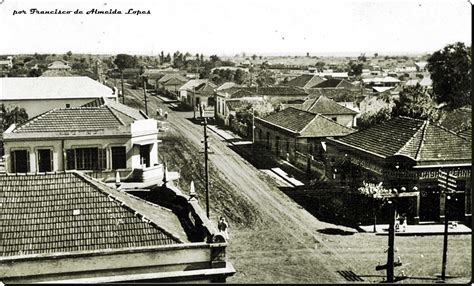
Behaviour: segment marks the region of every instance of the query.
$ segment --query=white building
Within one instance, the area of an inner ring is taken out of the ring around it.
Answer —
[[[25,109],[30,119],[31,118],[54,108],[62,108],[77,107],[99,98],[105,97],[111,99],[117,100],[118,96],[118,92],[88,77],[16,77],[11,78],[0,78],[0,103],[9,108],[19,107]]]

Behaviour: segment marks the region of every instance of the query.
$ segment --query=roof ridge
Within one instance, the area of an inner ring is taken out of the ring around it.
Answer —
[[[424,121],[422,126],[414,133],[410,139],[405,142],[405,144],[393,155],[401,155],[401,151],[405,149],[417,136],[417,135],[425,129],[426,123],[428,121],[424,120],[422,121]],[[412,159],[416,160],[420,150],[421,150],[422,141],[423,141],[425,133],[422,134],[422,138],[420,141],[420,145],[419,145],[415,154],[415,158]],[[400,118],[409,119],[415,119],[413,118],[403,116],[399,116]]]
[[[354,129],[341,124],[336,121],[333,120],[322,114],[319,114],[321,117],[325,119],[343,127],[350,130],[357,131]]]
[[[318,116],[320,116],[320,114],[315,114],[315,115],[306,125],[306,126],[301,129],[298,133],[300,133],[300,134],[304,132],[306,128],[307,129],[308,127],[308,125],[309,127],[311,123],[315,121]]]
[[[421,138],[420,143],[416,151],[414,160],[418,160],[420,157],[421,150],[424,144],[426,134],[426,130],[427,130],[429,124],[429,120],[426,120],[422,126],[421,131]],[[420,131],[416,132],[419,133]]]
[[[151,223],[154,227],[158,229],[175,241],[183,243],[181,239],[163,228],[149,218],[144,215],[138,211],[134,209],[129,206],[119,198],[110,193],[106,190],[102,188],[107,188],[113,189],[112,188],[95,179],[77,171],[73,171],[72,174],[81,179],[89,183],[95,189],[110,198],[110,197],[115,201],[120,201],[121,207],[134,214],[134,215],[139,214],[142,219],[148,219],[149,223]],[[101,187],[97,186],[100,185]]]
[[[126,125],[115,112],[111,106],[107,105],[104,106],[113,114],[113,116],[124,126]]]
[[[457,133],[445,127],[440,125],[441,124],[434,123],[433,126],[439,128],[440,128],[445,131],[451,133],[452,135],[456,135],[458,137],[463,139],[467,141],[472,141],[468,138],[464,137],[458,134],[460,132],[470,129],[472,129],[472,127],[468,127],[464,129],[463,129]]]

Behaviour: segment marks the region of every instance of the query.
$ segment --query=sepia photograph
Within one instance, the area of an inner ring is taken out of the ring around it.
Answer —
[[[472,3],[467,0],[136,0],[0,0],[0,286],[14,284],[195,283],[264,284],[472,284],[472,206],[471,183],[472,155]]]

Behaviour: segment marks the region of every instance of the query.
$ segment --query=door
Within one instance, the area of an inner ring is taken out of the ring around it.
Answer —
[[[150,145],[140,145],[140,163],[146,167],[150,167]]]
[[[428,186],[421,190],[420,195],[420,221],[438,221],[440,213],[440,195],[438,191],[437,187],[428,187]]]
[[[52,151],[49,149],[39,149],[38,152],[38,171],[41,172],[50,172],[53,170]]]

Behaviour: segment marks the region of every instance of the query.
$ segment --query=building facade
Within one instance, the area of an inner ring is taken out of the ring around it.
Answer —
[[[375,183],[381,183],[388,188],[404,189],[411,191],[418,188],[418,196],[406,198],[401,201],[399,212],[407,214],[410,223],[418,223],[422,221],[443,221],[446,207],[451,220],[458,220],[471,219],[471,140],[458,135],[440,126],[433,124],[428,121],[418,120],[405,117],[398,117],[382,124],[336,139],[327,139],[327,163],[326,176],[335,181],[346,182],[356,189],[363,181]],[[457,188],[455,193],[451,194],[452,199],[448,202],[438,185],[439,170],[445,171],[457,177]]]

